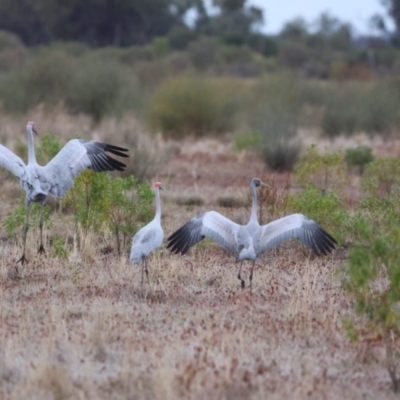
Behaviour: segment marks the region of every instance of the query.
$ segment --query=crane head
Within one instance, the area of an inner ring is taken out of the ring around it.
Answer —
[[[28,128],[32,129],[33,133],[34,132],[37,136],[38,134],[34,127],[34,123],[33,121],[29,121],[27,124],[27,129],[30,129]]]
[[[263,182],[258,178],[253,178],[251,182],[251,185],[254,185],[256,187],[265,186],[263,187],[268,187],[270,188],[271,186]]]
[[[157,189],[162,190],[166,190],[162,187],[160,182],[156,182],[155,184],[154,182],[154,188]]]

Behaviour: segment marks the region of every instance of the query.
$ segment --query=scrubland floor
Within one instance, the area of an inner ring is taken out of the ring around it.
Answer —
[[[351,309],[335,274],[346,258],[346,249],[338,249],[329,257],[317,258],[293,241],[257,260],[252,291],[248,288],[249,264],[245,267],[246,288],[242,290],[236,276],[239,263],[223,250],[208,242],[203,242],[184,257],[175,256],[162,249],[149,258],[150,284],[140,284],[141,270],[129,263],[127,254],[120,258],[113,252],[104,256],[101,251],[104,243],[94,237],[81,253],[71,243],[69,260],[60,260],[36,254],[37,238],[30,234],[28,244],[28,264],[15,270],[21,250],[15,243],[4,239],[0,251],[0,399],[326,399],[395,399],[384,363],[383,343],[367,339],[355,344],[349,343],[341,322]],[[250,179],[256,175],[267,180],[274,178],[278,185],[284,185],[286,175],[267,175],[259,161],[239,155],[227,155],[223,145],[214,149],[183,151],[172,158],[157,178],[168,190],[162,193],[164,230],[166,237],[188,219],[208,209],[214,209],[244,224],[250,214],[247,207],[221,209],[215,204],[218,196],[233,195],[247,201]],[[202,206],[177,205],[177,198],[196,196],[205,199]],[[65,227],[73,235],[73,224]]]

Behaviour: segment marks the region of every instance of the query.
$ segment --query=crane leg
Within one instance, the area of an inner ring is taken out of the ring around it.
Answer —
[[[255,265],[256,260],[254,260],[252,266],[249,279],[250,281],[250,291],[252,287],[252,285],[253,273]]]
[[[145,258],[145,271],[148,284],[149,286],[149,279],[147,265],[147,261]]]
[[[40,219],[39,223],[40,231],[40,246],[38,250],[38,253],[41,254],[45,254],[45,250],[42,243],[43,243],[43,213],[44,203],[41,204],[40,215]]]
[[[17,262],[17,263],[21,262],[22,266],[25,262],[27,263],[28,261],[25,256],[26,241],[28,229],[29,229],[29,218],[30,204],[27,204],[26,209],[26,220],[23,229],[23,237],[22,235],[23,243],[23,253],[21,257]]]
[[[241,272],[243,261],[243,259],[240,264],[239,270],[237,276],[237,277],[241,282],[241,287],[244,288],[245,286],[245,281],[243,280],[241,276]]]

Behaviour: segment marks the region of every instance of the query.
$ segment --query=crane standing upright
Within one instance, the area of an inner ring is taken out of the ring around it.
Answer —
[[[154,250],[161,246],[164,233],[161,224],[161,209],[160,190],[164,190],[159,181],[154,184],[154,188],[156,203],[156,213],[154,219],[149,223],[138,231],[133,238],[130,256],[130,261],[136,263],[139,267],[143,262],[142,268],[141,283],[143,283],[143,271],[145,271],[148,283],[149,283],[148,272],[146,261],[146,257]]]
[[[257,212],[257,188],[261,186],[269,186],[256,177],[251,182],[252,204],[250,220],[247,225],[240,225],[232,221],[215,211],[210,211],[190,220],[169,237],[167,246],[172,252],[184,254],[193,246],[207,236],[232,253],[238,253],[241,262],[237,276],[244,288],[245,283],[241,276],[242,265],[244,260],[252,260],[253,262],[250,274],[250,289],[252,284],[254,266],[257,257],[266,251],[290,239],[297,239],[312,250],[317,255],[325,255],[329,253],[335,248],[336,240],[319,225],[314,221],[301,214],[292,214],[262,226],[258,223]]]
[[[36,162],[33,133],[38,134],[34,127],[34,123],[30,121],[26,127],[28,139],[28,164],[24,163],[21,158],[4,146],[0,144],[0,165],[8,170],[16,176],[20,185],[26,191],[26,218],[23,230],[23,254],[17,262],[24,263],[28,261],[25,256],[26,239],[29,226],[29,211],[31,202],[37,202],[41,205],[39,226],[40,230],[40,246],[37,253],[45,253],[42,240],[43,226],[43,208],[49,195],[60,198],[64,197],[73,184],[75,179],[84,169],[88,168],[96,172],[109,171],[123,171],[126,165],[109,156],[106,152],[122,157],[128,157],[126,149],[93,140],[74,139],[69,141],[47,165],[41,166]]]

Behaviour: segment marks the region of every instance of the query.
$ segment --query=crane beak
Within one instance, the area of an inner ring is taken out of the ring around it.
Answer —
[[[165,190],[160,184],[159,189],[164,191],[165,191]]]
[[[35,128],[32,128],[32,131],[37,135],[38,135],[37,130],[36,132]]]
[[[261,182],[261,186],[267,187],[270,188],[272,187],[270,185],[263,182]]]

